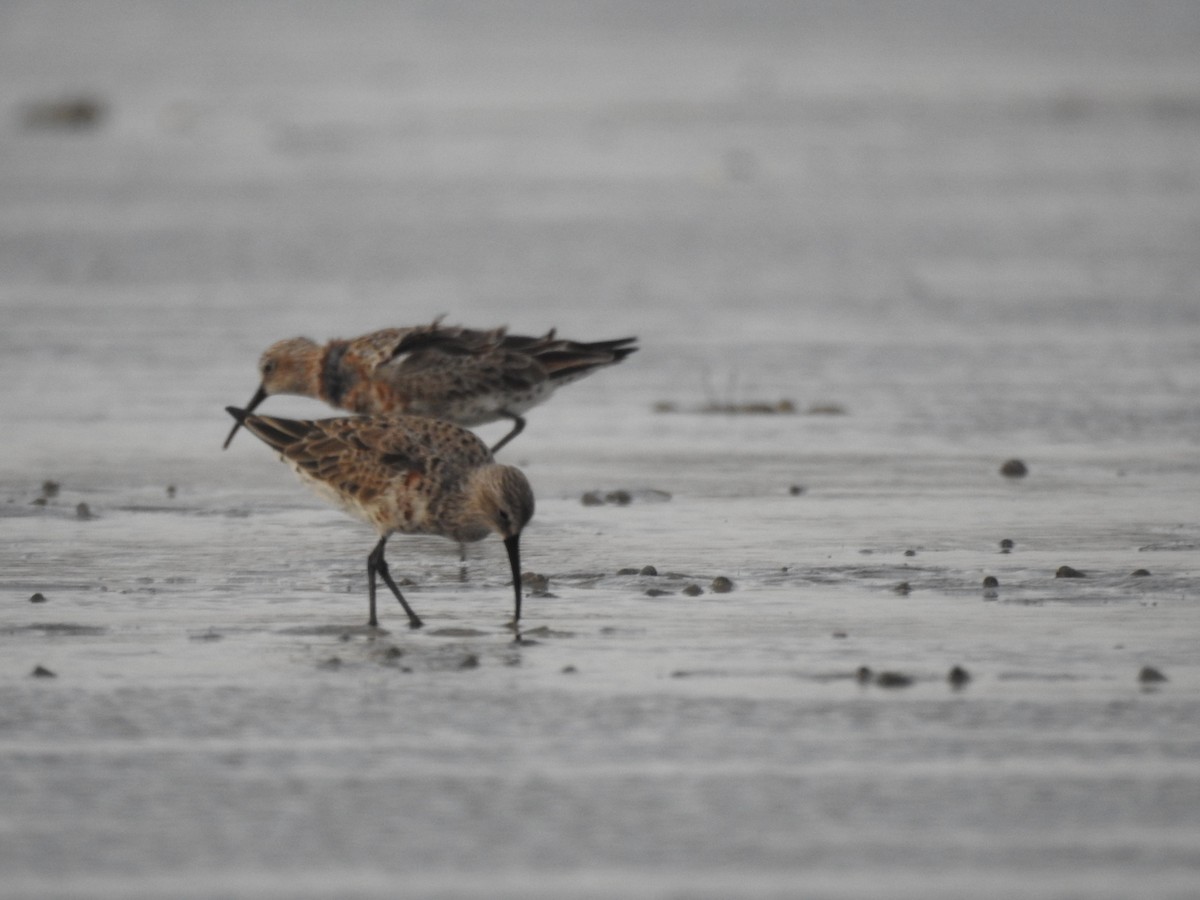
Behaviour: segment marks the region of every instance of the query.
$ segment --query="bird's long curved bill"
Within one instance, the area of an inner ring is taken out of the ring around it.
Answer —
[[[269,396],[261,385],[257,391],[246,406],[244,412],[249,414]],[[227,449],[236,433],[242,425],[242,421],[238,420],[229,433],[223,445],[223,449]]]
[[[522,585],[519,554],[519,534],[505,538],[504,542],[508,555],[513,575],[514,595],[514,612],[513,625],[516,626],[520,620],[522,600]]]

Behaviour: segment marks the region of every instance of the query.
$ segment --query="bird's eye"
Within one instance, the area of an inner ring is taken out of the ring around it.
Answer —
[[[272,360],[268,360],[262,364],[261,370],[263,376],[270,376],[276,370],[276,363]]]

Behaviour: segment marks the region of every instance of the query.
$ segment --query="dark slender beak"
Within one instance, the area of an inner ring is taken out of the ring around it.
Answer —
[[[265,400],[268,395],[263,387],[260,386],[245,408],[244,413],[249,414],[259,405]],[[223,445],[223,449],[227,449],[236,433],[242,426],[244,416],[236,421]]]
[[[508,555],[513,575],[514,595],[515,599],[513,625],[515,629],[520,620],[522,600],[522,584],[519,555],[519,533],[505,538],[504,542]]]

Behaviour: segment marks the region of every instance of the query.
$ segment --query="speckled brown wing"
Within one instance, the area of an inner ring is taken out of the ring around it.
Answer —
[[[471,433],[445,423],[414,417],[378,418],[339,418],[320,420],[296,420],[250,415],[245,417],[244,425],[309,476],[360,502],[368,502],[395,481],[425,475],[438,459],[452,458],[467,466],[477,465],[492,458],[486,445]]]

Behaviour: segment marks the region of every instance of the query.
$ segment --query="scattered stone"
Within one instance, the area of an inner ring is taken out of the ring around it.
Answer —
[[[855,676],[857,683],[864,685],[870,683],[873,676],[872,670],[868,667],[864,665],[859,667],[856,671]]]
[[[661,414],[674,413],[678,411],[678,404],[672,401],[656,401],[652,407],[653,412]]]
[[[47,602],[47,598],[40,592],[36,592],[29,598],[29,602],[34,603],[43,603]]]
[[[1020,478],[1024,477],[1029,473],[1026,465],[1021,459],[1009,459],[1003,463],[999,470],[1001,475],[1010,478]]]
[[[986,589],[991,588],[999,588],[999,580],[994,576],[989,575],[984,577],[982,583],[982,587]]]
[[[581,502],[586,506],[596,506],[608,504],[620,506],[629,505],[635,501],[642,502],[665,502],[672,499],[671,492],[663,490],[650,488],[632,490],[626,489],[616,489],[605,492],[594,490],[586,492],[581,496]]]
[[[478,656],[472,653],[468,653],[460,661],[457,667],[460,670],[466,670],[478,668],[480,664]]]
[[[1055,578],[1082,578],[1086,577],[1086,574],[1068,565],[1063,565],[1058,568],[1055,574]]]
[[[321,670],[331,671],[340,669],[343,663],[341,659],[337,656],[332,656],[318,664],[317,668]]]
[[[848,633],[845,631],[839,630],[833,632],[831,636],[836,639],[844,639],[848,637]]]
[[[644,591],[645,595],[651,597],[667,596],[674,595],[672,591],[665,590],[657,588],[651,588]]]
[[[561,669],[561,673],[566,674],[574,674],[578,672],[576,666],[568,664]]]
[[[894,586],[892,589],[894,593],[902,596],[906,596],[911,593],[911,585],[906,581],[902,581]]]
[[[652,565],[646,565],[641,568],[638,574],[644,576],[657,576],[659,571]]]
[[[796,412],[796,407],[793,401],[785,398],[776,402],[760,401],[754,401],[742,403],[709,403],[702,407],[701,412],[711,414],[741,415],[746,414],[792,414]]]
[[[47,479],[42,483],[42,496],[48,499],[56,497],[60,490],[60,483],[56,481]]]
[[[946,679],[953,688],[959,689],[965,686],[971,679],[970,673],[961,666],[955,665],[950,670]]]
[[[95,517],[94,516],[87,503],[80,502],[76,507],[76,517],[80,520],[89,520]]]
[[[694,584],[689,584],[683,589],[682,593],[688,596],[699,596],[704,593],[703,589],[698,585]]]
[[[805,493],[806,488],[804,486],[797,484],[792,484],[789,489],[789,494],[792,496],[799,496]]]
[[[1144,568],[1140,568],[1131,572],[1131,577],[1147,577],[1151,575],[1150,571]]]
[[[175,498],[177,493],[177,487],[173,484],[169,484],[166,488],[166,493],[168,498],[173,499]]]
[[[524,572],[521,577],[522,584],[531,594],[538,595],[543,595],[547,592],[549,580],[548,576],[532,572]]]
[[[914,557],[917,555],[917,551],[913,549],[906,549],[903,554],[906,557]]]
[[[911,677],[901,673],[892,671],[886,671],[880,673],[873,678],[873,683],[879,687],[892,688],[905,687],[909,686],[914,682]]]
[[[44,496],[40,496],[31,501],[30,505],[41,506],[43,507],[47,505],[47,500]]]
[[[984,600],[993,600],[998,598],[999,594],[999,580],[994,576],[989,575],[984,578],[982,584]]]
[[[1014,542],[1010,539],[1001,539],[1000,544],[1001,552],[1005,554],[1010,553],[1015,546]]]
[[[32,677],[43,678],[53,678],[58,676],[52,671],[39,664],[32,670],[31,675]]]
[[[836,403],[817,403],[809,406],[806,412],[810,415],[846,415],[846,409],[843,405]]]
[[[1167,677],[1158,669],[1151,666],[1143,666],[1139,672],[1138,677],[1138,681],[1143,684],[1161,683],[1168,681]]]
[[[103,103],[95,98],[82,95],[58,99],[32,102],[26,105],[23,118],[26,126],[33,128],[81,130],[97,126],[104,116],[105,110]]]
[[[718,576],[711,581],[710,590],[715,593],[727,593],[732,591],[734,587],[733,582],[728,578],[724,576]]]
[[[620,569],[615,573],[619,576],[626,576],[635,575],[639,574],[639,570],[635,568],[631,567],[624,567]]]

